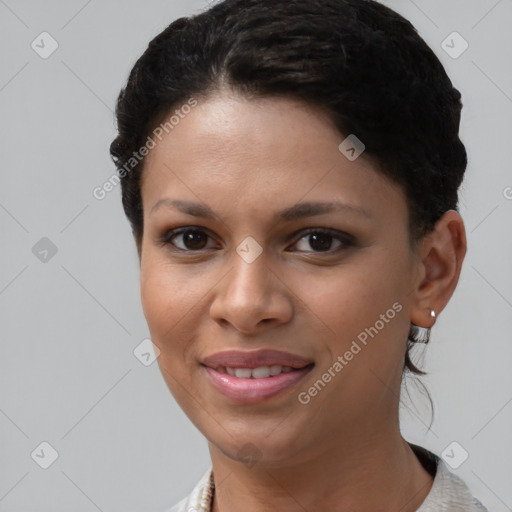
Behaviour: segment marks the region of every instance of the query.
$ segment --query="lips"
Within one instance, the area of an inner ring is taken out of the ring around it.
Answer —
[[[254,404],[291,391],[312,370],[314,363],[300,356],[291,353],[268,349],[247,352],[234,350],[220,352],[205,358],[201,364],[207,378],[213,387],[232,403],[237,404]]]
[[[219,352],[207,357],[203,361],[202,365],[215,369],[222,368],[242,368],[253,369],[261,367],[269,367],[274,366],[289,367],[293,369],[300,369],[312,364],[312,361],[292,353],[269,349],[261,349],[256,351],[246,351],[232,350]]]

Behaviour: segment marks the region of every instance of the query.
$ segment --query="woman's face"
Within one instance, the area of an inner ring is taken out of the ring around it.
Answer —
[[[300,461],[326,450],[341,439],[354,440],[380,432],[395,419],[410,317],[411,293],[420,274],[418,259],[409,249],[406,200],[400,188],[375,171],[364,153],[352,161],[337,148],[344,139],[321,111],[289,99],[247,100],[225,94],[200,102],[163,136],[147,157],[143,178],[144,231],[141,255],[141,300],[153,342],[160,350],[159,365],[170,390],[189,418],[214,446],[233,459],[242,459],[248,450],[256,451],[261,463],[277,466]],[[331,211],[305,207],[304,203],[338,203]],[[210,358],[234,349],[243,353],[226,360]],[[298,361],[283,359],[265,349],[286,352]],[[259,380],[246,372],[256,367]],[[282,366],[298,367],[285,373]],[[188,235],[174,231],[190,228]]]

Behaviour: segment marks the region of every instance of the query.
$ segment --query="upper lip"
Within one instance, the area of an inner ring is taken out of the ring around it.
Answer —
[[[270,366],[274,365],[287,366],[294,368],[302,368],[312,363],[311,361],[292,353],[271,349],[262,349],[254,351],[229,350],[216,353],[204,358],[202,364],[215,369],[219,367],[242,368],[250,368],[252,369],[263,366]]]

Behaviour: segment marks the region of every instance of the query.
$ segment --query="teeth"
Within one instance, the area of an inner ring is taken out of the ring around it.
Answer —
[[[252,370],[252,374],[253,378],[257,379],[260,378],[266,378],[270,376],[270,368],[267,366],[262,366],[264,367],[259,367]]]
[[[270,366],[269,371],[270,369],[270,375],[273,376],[279,375],[281,373],[282,367],[278,365],[272,365],[274,366]]]
[[[292,367],[288,366],[272,365],[274,366],[263,366],[256,368],[252,369],[248,368],[241,368],[221,367],[216,369],[222,373],[226,373],[232,376],[236,376],[238,378],[252,378],[256,379],[263,378],[267,378],[270,376],[276,376],[282,373],[286,373],[292,371]]]
[[[235,371],[235,376],[238,378],[250,378],[251,376],[252,370],[248,368],[236,368]]]

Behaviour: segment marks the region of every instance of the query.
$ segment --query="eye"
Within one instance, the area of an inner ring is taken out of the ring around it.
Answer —
[[[303,249],[307,252],[327,252],[334,253],[355,245],[355,240],[353,236],[347,233],[325,228],[311,228],[302,233],[302,237],[293,245],[296,246],[301,244],[304,246],[309,245],[314,250]],[[160,240],[161,245],[172,245],[177,251],[188,252],[201,251],[208,248],[207,245],[208,239],[212,239],[204,229],[197,227],[186,227],[168,231]],[[332,248],[333,241],[338,241],[337,248]]]
[[[346,233],[335,230],[324,228],[312,228],[307,230],[295,245],[299,245],[303,240],[303,246],[310,245],[313,249],[313,251],[306,249],[306,252],[336,252],[345,248],[355,245],[355,240],[353,236]],[[334,249],[331,248],[333,241],[334,240],[338,241],[338,246]]]
[[[179,250],[187,252],[198,251],[205,249],[205,243],[210,237],[204,230],[199,228],[189,227],[185,228],[168,231],[161,240],[162,245],[167,245],[169,244],[175,247]],[[179,240],[181,239],[181,247],[173,241],[174,239]]]

